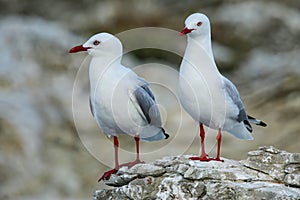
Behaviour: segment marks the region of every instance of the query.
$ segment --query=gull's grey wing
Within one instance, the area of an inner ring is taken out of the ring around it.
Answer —
[[[155,101],[155,98],[152,92],[149,87],[149,83],[144,79],[140,77],[137,78],[140,86],[141,87],[146,91],[151,98]]]
[[[141,110],[143,115],[146,119],[148,123],[157,127],[161,127],[161,119],[159,110],[156,104],[154,96],[149,87],[148,82],[147,84],[139,86],[133,93],[134,96],[137,104]]]
[[[147,141],[154,141],[163,139],[167,139],[169,136],[162,127],[162,125],[160,113],[153,94],[149,86],[149,83],[142,78],[138,77],[137,78],[137,88],[133,91],[129,91],[129,93],[131,101],[137,110],[140,115],[149,126],[145,126],[140,134],[142,140]]]
[[[242,122],[244,123],[246,127],[249,132],[252,132],[252,128],[248,119],[244,106],[237,89],[233,83],[225,77],[223,76],[224,83],[225,85],[225,89],[228,94],[231,98],[233,102],[238,108],[239,109],[239,113],[236,117],[236,118],[238,122]]]

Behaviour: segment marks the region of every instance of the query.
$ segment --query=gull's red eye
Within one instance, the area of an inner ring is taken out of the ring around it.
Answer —
[[[197,26],[201,26],[202,24],[202,22],[198,22],[197,25]]]
[[[100,41],[96,40],[92,43],[96,46],[100,44]]]

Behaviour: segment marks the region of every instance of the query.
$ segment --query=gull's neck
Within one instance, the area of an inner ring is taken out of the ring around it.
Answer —
[[[120,74],[118,72],[122,70],[121,61],[121,54],[117,56],[117,55],[108,54],[108,55],[103,56],[99,57],[92,57],[89,68],[89,74],[91,91],[95,91],[94,90],[98,83],[99,85],[99,80],[104,79],[111,79],[118,74]]]
[[[220,76],[220,73],[215,63],[212,50],[211,39],[210,33],[203,36],[204,35],[196,36],[188,36],[187,48],[186,49],[184,57],[186,61],[182,63],[182,67],[188,71],[189,71],[194,74],[195,70],[205,76],[213,78],[214,76],[214,80],[219,80]]]
[[[196,48],[196,50],[200,46],[205,49],[205,50],[209,56],[213,59],[214,59],[212,50],[211,39],[211,35],[210,33],[205,36],[194,36],[192,37],[188,35],[187,42],[187,48],[191,48],[192,49]]]

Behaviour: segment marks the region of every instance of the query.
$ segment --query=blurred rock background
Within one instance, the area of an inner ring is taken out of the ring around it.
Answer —
[[[86,114],[80,117],[82,133],[78,135],[73,119],[72,108],[72,93],[75,76],[86,55],[82,54],[70,55],[66,52],[73,46],[82,43],[94,33],[105,31],[115,34],[134,28],[151,26],[168,28],[179,31],[184,27],[184,20],[189,14],[199,11],[208,15],[212,24],[213,47],[219,69],[237,85],[249,114],[262,119],[268,124],[268,128],[255,128],[253,141],[241,141],[225,133],[222,145],[223,157],[234,159],[244,159],[248,151],[264,145],[270,145],[292,152],[300,152],[300,55],[300,2],[296,0],[279,1],[275,0],[253,1],[224,0],[184,1],[159,0],[147,1],[88,0],[74,1],[67,0],[61,1],[33,0],[29,1],[13,0],[0,0],[0,7],[0,138],[0,199],[89,199],[96,189],[106,187],[101,183],[97,183],[97,179],[107,167],[97,160],[97,156],[102,153],[111,161],[109,154],[113,147],[97,127],[89,114],[87,103],[88,86],[83,94],[78,110],[84,109]],[[172,135],[181,120],[177,102],[163,97],[167,92],[152,86],[159,103],[165,108],[164,116],[166,129],[172,136],[169,141],[142,145],[142,151],[149,152],[154,148],[160,148],[166,143],[170,143],[175,136],[188,140],[196,138],[187,151],[182,153],[198,153],[199,145],[197,126],[184,112],[180,132]],[[126,64],[131,67],[150,62],[162,63],[178,70],[181,57],[158,50],[146,49],[132,52],[125,59]],[[123,152],[122,162],[133,159],[133,153],[128,156],[128,152],[134,152],[134,144],[131,138],[122,137],[120,142]],[[159,72],[148,70],[144,67],[143,75],[159,77],[165,82],[169,77],[161,77]],[[216,134],[207,135],[207,150],[214,146]],[[79,139],[85,137],[87,132],[99,145],[95,142],[91,146]],[[183,36],[178,43],[178,49],[185,49]],[[180,148],[191,141],[180,140],[176,145]],[[174,149],[165,150],[165,155],[174,153]],[[154,158],[159,158],[164,155],[156,154]]]

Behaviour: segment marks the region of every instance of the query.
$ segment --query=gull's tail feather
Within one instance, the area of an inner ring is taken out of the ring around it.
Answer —
[[[169,138],[169,134],[166,133],[164,129],[160,127],[160,128],[152,126],[148,126],[143,129],[143,131],[138,135],[140,135],[140,139],[143,141],[151,142],[152,141],[156,141],[160,140],[167,139]]]
[[[253,138],[250,132],[247,128],[244,123],[240,122],[242,123],[236,123],[233,127],[232,126],[230,130],[225,130],[227,131],[236,137],[243,140],[253,140]]]
[[[267,126],[267,124],[261,120],[260,120],[248,115],[248,120],[252,123],[256,125],[257,125],[265,127]]]

